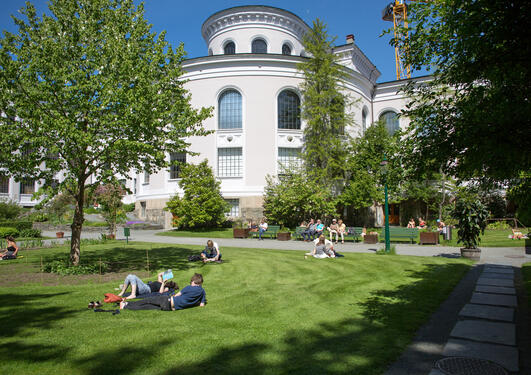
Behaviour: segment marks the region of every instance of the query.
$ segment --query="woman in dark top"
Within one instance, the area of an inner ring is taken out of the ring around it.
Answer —
[[[14,238],[12,236],[8,236],[6,237],[7,243],[7,249],[2,253],[0,253],[1,255],[0,259],[2,260],[15,259],[17,258],[17,254],[19,249],[15,242]]]

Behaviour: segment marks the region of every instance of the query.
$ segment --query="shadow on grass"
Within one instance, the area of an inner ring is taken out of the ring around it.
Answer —
[[[192,374],[196,373],[217,375],[234,374],[382,374],[389,365],[398,358],[409,343],[420,326],[425,323],[452,290],[454,283],[448,280],[457,282],[468,269],[470,265],[462,264],[430,265],[419,271],[409,271],[410,282],[392,289],[375,291],[362,303],[357,305],[361,308],[363,318],[336,319],[332,316],[322,316],[323,322],[308,329],[294,330],[290,329],[283,332],[276,343],[251,341],[235,345],[217,346],[210,356],[182,365],[178,364],[161,372],[163,374]],[[104,350],[91,356],[91,370],[100,373],[124,374],[132,371],[136,368],[124,356],[134,357],[134,352],[143,357],[145,350],[134,347],[111,352]],[[427,373],[420,362],[410,373]],[[117,366],[111,369],[106,366],[114,361],[127,364],[125,368]],[[197,341],[198,345],[210,345],[198,336]],[[140,366],[139,360],[131,362]],[[169,312],[165,314],[177,314],[180,312]],[[178,362],[178,353],[175,357]]]
[[[52,344],[43,345],[39,344],[25,344],[19,341],[15,341],[0,345],[0,355],[4,362],[5,361],[27,363],[30,358],[32,362],[63,361],[68,358],[70,349]]]

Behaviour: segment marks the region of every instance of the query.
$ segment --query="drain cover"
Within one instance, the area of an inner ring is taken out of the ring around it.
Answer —
[[[508,375],[508,372],[502,367],[492,362],[486,360],[464,357],[447,357],[436,362],[435,367],[439,370],[448,375]]]

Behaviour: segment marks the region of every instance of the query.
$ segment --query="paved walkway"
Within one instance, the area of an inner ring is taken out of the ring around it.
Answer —
[[[519,373],[519,354],[516,338],[517,314],[518,304],[515,286],[515,274],[519,274],[522,263],[531,262],[531,255],[526,255],[523,247],[511,248],[482,248],[481,259],[459,283],[449,297],[432,316],[429,322],[419,329],[415,338],[402,355],[388,370],[384,375],[443,375],[439,370],[434,369],[435,362],[440,359],[458,356],[489,360],[502,366],[513,374]],[[216,239],[220,246],[289,250],[310,250],[311,244],[300,241],[287,241],[247,239]],[[205,245],[208,238],[196,238],[161,236],[155,234],[161,230],[132,230],[129,240],[156,243],[171,243],[189,245]],[[405,244],[395,244],[398,255],[458,257],[459,248],[440,246],[424,246]],[[373,245],[349,242],[335,246],[338,252],[373,253],[385,245],[381,244]],[[83,238],[100,238],[100,233],[83,232]],[[121,232],[117,235],[119,240],[125,240]],[[44,232],[43,235],[54,236],[53,232]]]

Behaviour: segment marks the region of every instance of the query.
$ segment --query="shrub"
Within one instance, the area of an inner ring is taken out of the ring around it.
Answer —
[[[16,202],[9,200],[0,200],[0,219],[13,219],[20,215],[22,209]]]
[[[47,263],[43,266],[43,272],[59,274],[60,275],[71,275],[94,274],[100,274],[100,263],[98,262],[94,264],[80,264],[76,266],[69,264],[68,260],[54,260]],[[103,273],[107,271],[108,267],[107,263],[101,262],[101,272]]]
[[[487,225],[487,229],[496,230],[507,230],[511,229],[511,226],[506,222],[501,221],[497,221],[497,222],[490,223]]]
[[[30,221],[0,221],[0,227],[11,227],[16,228],[19,232],[25,229],[32,229],[33,225],[34,224]]]
[[[489,215],[488,211],[478,198],[473,196],[463,196],[463,197],[458,198],[452,215],[458,220],[457,228],[458,226],[458,243],[463,243],[466,249],[476,249],[480,241],[480,234],[484,233],[487,223],[487,219]]]
[[[4,238],[8,236],[19,237],[19,232],[16,228],[12,227],[0,227],[0,238]]]
[[[35,212],[31,214],[30,214],[28,218],[29,219],[30,219],[34,222],[44,222],[49,220],[47,219],[49,219],[47,214],[42,212]]]
[[[98,208],[92,207],[87,207],[89,208],[84,208],[84,210],[83,210],[85,214],[99,214],[101,212]]]
[[[20,237],[27,238],[40,238],[41,236],[41,230],[35,229],[24,229],[20,231]]]
[[[126,213],[129,212],[133,212],[135,209],[135,203],[131,203],[127,204],[123,204],[122,208]]]

